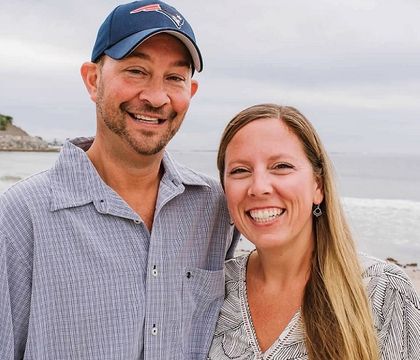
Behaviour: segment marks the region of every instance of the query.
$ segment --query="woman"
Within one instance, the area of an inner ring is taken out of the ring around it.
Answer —
[[[322,360],[420,359],[420,300],[406,275],[397,267],[366,256],[358,256],[335,189],[331,163],[316,132],[308,120],[293,107],[262,104],[243,110],[229,123],[222,137],[218,155],[218,167],[232,219],[240,232],[255,245],[256,251],[226,262],[226,293],[208,359],[299,359]]]

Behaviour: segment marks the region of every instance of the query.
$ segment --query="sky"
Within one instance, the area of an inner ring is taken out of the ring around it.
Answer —
[[[247,0],[174,0],[169,2],[185,16],[193,28],[204,59],[204,71],[196,76],[200,86],[180,131],[170,145],[171,149],[215,150],[225,124],[242,108],[259,103],[270,102],[295,106],[313,122],[331,152],[420,154],[420,1],[416,0],[268,0],[260,2]],[[0,0],[0,113],[13,116],[14,123],[34,135],[50,140],[95,135],[95,107],[89,98],[80,76],[80,65],[89,59],[99,26],[111,10],[121,2],[101,0],[73,0],[68,2],[15,0]]]

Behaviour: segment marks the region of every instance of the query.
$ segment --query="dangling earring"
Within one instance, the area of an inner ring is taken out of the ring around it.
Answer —
[[[316,205],[313,211],[313,215],[318,218],[319,217],[322,215],[322,211],[319,204],[316,204]]]

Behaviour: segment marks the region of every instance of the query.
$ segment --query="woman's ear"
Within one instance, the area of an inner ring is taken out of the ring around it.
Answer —
[[[314,194],[313,203],[315,204],[319,204],[323,201],[324,197],[323,182],[322,178],[320,176],[316,176],[315,179],[314,190]]]
[[[99,73],[100,71],[98,63],[86,62],[82,64],[80,71],[83,81],[89,94],[92,101],[96,103],[97,97],[98,87]]]

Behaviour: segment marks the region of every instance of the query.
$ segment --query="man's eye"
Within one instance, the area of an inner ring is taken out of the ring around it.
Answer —
[[[180,76],[172,75],[173,76],[169,76],[168,79],[169,80],[177,82],[181,82],[184,81],[184,78]]]
[[[139,69],[128,69],[127,71],[132,74],[137,75],[144,75],[145,73],[145,72]]]

